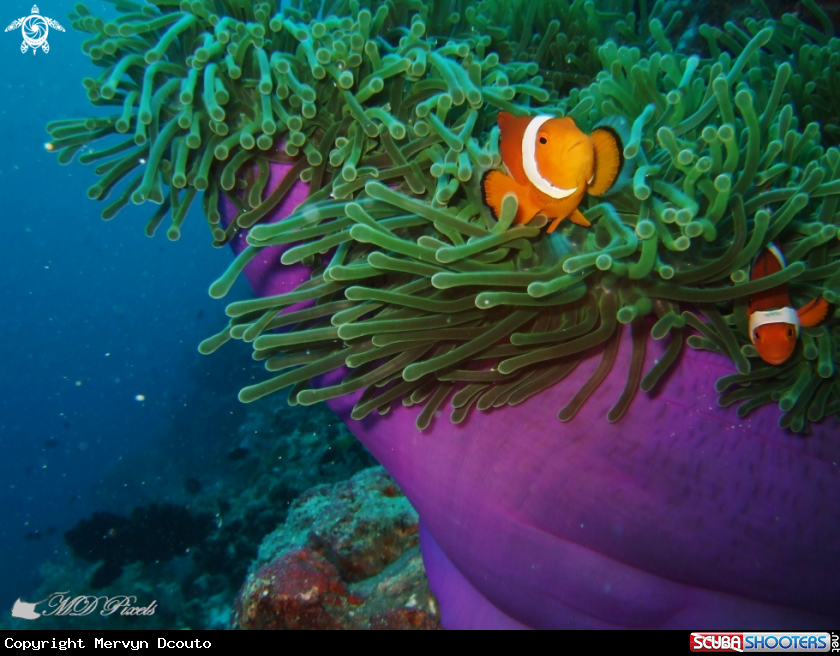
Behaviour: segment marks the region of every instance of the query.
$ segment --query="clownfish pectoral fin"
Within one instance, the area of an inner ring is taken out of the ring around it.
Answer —
[[[822,297],[818,297],[805,305],[797,311],[798,318],[801,326],[807,328],[815,326],[822,322],[826,317],[829,307],[829,303]]]
[[[549,226],[547,230],[547,234],[554,232],[564,218],[569,218],[572,223],[585,227],[591,227],[591,224],[580,211],[579,209],[575,209],[568,217],[559,217],[554,219]]]
[[[549,226],[547,230],[547,234],[550,234],[555,231],[564,218],[569,218],[572,223],[585,227],[590,227],[591,224],[580,211],[579,209],[575,209],[568,217],[559,217],[554,219]]]
[[[578,225],[585,227],[590,227],[591,224],[580,211],[577,207],[571,214],[569,218],[572,222]]]
[[[601,126],[592,131],[589,136],[594,148],[594,173],[592,181],[586,190],[589,194],[597,196],[605,193],[613,187],[624,165],[623,145],[622,140],[617,131],[609,126]]]
[[[527,190],[510,177],[497,170],[491,170],[484,175],[481,185],[484,203],[490,207],[497,221],[501,215],[502,202],[506,195],[511,194],[516,196],[518,203],[518,207],[514,223],[528,223],[541,209],[531,202],[528,196]]]

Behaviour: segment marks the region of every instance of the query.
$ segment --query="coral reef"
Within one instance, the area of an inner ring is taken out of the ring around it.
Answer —
[[[219,481],[202,499],[196,499],[194,504],[215,512],[221,525],[218,531],[192,555],[199,568],[211,575],[224,578],[227,587],[238,587],[256,553],[260,540],[286,519],[288,509],[294,499],[316,485],[346,480],[356,472],[375,464],[374,460],[326,407],[315,412],[301,408],[288,408],[283,401],[252,408],[238,432],[240,449],[246,450],[248,454],[233,477]]]
[[[136,509],[129,517],[100,512],[68,533],[68,541],[79,545],[58,554],[41,568],[44,582],[31,598],[44,599],[57,590],[70,590],[76,594],[135,595],[139,604],[157,600],[155,615],[144,618],[112,616],[100,623],[100,617],[44,617],[37,626],[12,624],[17,628],[69,628],[136,629],[142,622],[142,628],[227,628],[232,602],[257,554],[261,541],[284,522],[296,498],[317,484],[341,482],[376,463],[327,407],[288,408],[282,399],[251,405],[235,437],[246,457],[229,463],[221,472],[202,471],[203,486],[189,496],[189,513],[164,506],[162,519],[179,518],[176,527],[170,521],[158,522],[160,513],[145,507]],[[197,515],[202,528],[211,517],[210,532],[187,548],[180,536]],[[195,466],[195,461],[175,464],[186,471]],[[146,531],[149,520],[156,525]],[[130,521],[135,515],[141,523]],[[416,544],[416,525],[412,534]]]
[[[390,477],[379,467],[359,473],[344,483],[313,488],[294,502],[285,524],[265,539],[250,574],[237,599],[231,623],[233,628],[252,629],[427,629],[440,628],[436,602],[428,588],[419,551],[417,515]]]
[[[350,620],[355,608],[363,603],[359,597],[351,594],[341,582],[335,567],[325,559],[308,550],[298,550],[285,555],[260,569],[247,583],[236,605],[231,627],[254,630],[347,629],[351,628]]]
[[[261,546],[255,566],[271,561],[280,554],[298,547],[307,547],[323,555],[337,566],[345,580],[351,582],[370,578],[410,547],[417,544],[417,515],[393,481],[380,467],[360,472],[347,481],[333,485],[320,485],[311,489],[298,498],[290,509],[284,526],[266,537]]]
[[[152,504],[145,507],[136,507],[128,518],[106,512],[97,512],[88,520],[82,520],[74,527],[63,535],[75,556],[90,562],[102,562],[91,578],[90,585],[95,591],[110,584],[120,576],[125,566],[134,562],[148,563],[158,563],[186,553],[206,539],[215,527],[210,514],[193,514],[186,508],[170,504]]]

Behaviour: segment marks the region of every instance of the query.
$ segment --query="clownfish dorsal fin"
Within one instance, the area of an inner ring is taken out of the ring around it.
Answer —
[[[785,259],[783,254],[777,246],[771,241],[757,257],[751,273],[751,279],[756,280],[778,272],[786,267]]]
[[[594,173],[587,189],[588,194],[597,196],[604,194],[613,187],[624,165],[623,145],[621,137],[615,129],[610,126],[604,125],[593,130],[589,136],[594,148]]]
[[[777,261],[780,267],[779,271],[780,270],[786,267],[786,262],[783,254],[773,241],[767,244],[767,251],[773,254]]]
[[[503,111],[499,111],[497,116],[497,120],[499,127],[501,133],[503,134],[510,128],[511,124],[515,121],[517,117],[512,114],[508,112]]]
[[[522,164],[522,140],[532,117],[528,116],[522,116],[518,117],[508,112],[500,111],[497,117],[500,135],[499,150],[506,168],[515,181],[521,185],[528,185],[528,179]]]
[[[787,308],[792,312],[791,301],[786,282],[774,287],[750,295],[749,312],[763,312]],[[756,258],[750,272],[750,280],[758,280],[776,273],[784,269],[786,265],[784,256],[779,248],[771,242],[764,248],[760,252]]]

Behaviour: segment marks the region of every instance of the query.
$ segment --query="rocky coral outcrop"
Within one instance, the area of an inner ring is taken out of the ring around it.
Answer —
[[[321,485],[306,492],[291,505],[286,523],[263,540],[258,557],[235,603],[231,627],[244,629],[440,629],[436,602],[428,587],[419,547],[417,514],[384,469],[378,467],[361,472],[347,481],[333,485]]]

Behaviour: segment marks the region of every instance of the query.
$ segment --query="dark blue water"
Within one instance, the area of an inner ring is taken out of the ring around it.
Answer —
[[[101,203],[88,200],[84,191],[96,180],[91,170],[76,163],[62,168],[45,148],[44,124],[53,119],[90,116],[92,112],[80,80],[97,72],[79,49],[84,36],[72,31],[66,16],[74,2],[50,0],[39,4],[40,14],[60,21],[67,32],[49,31],[50,53],[20,53],[20,29],[0,34],[0,194],[2,201],[0,252],[0,454],[0,607],[9,608],[16,598],[29,599],[39,581],[38,566],[55,551],[66,549],[61,534],[97,509],[124,512],[135,505],[178,497],[182,492],[184,467],[212,467],[215,452],[236,442],[230,431],[241,419],[242,408],[234,398],[243,376],[241,367],[225,367],[225,354],[207,358],[196,353],[197,343],[223,326],[223,305],[206,294],[207,285],[228,265],[230,253],[210,248],[208,231],[200,214],[188,216],[180,241],[172,244],[163,233],[149,240],[142,231],[155,206],[128,207],[109,223],[100,220]],[[31,13],[32,3],[15,0],[0,4],[2,25]],[[87,4],[95,14],[106,15],[110,6],[93,1]]]

